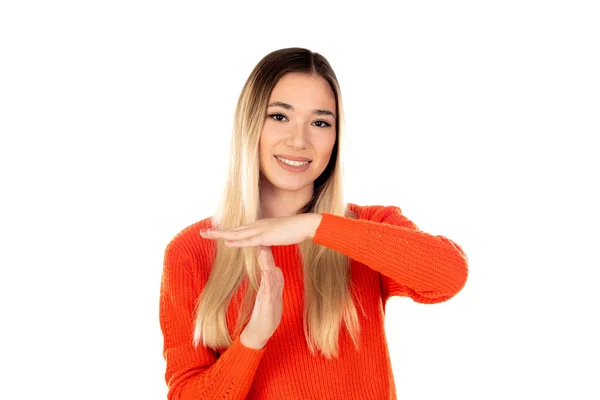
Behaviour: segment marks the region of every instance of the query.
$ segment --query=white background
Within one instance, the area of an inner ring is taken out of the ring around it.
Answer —
[[[0,8],[0,237],[0,344],[0,399],[165,399],[166,393],[158,304],[163,252],[168,242],[179,230],[211,214],[222,184],[235,103],[250,70],[266,53],[282,47],[302,46],[327,56],[341,83],[348,128],[347,200],[360,204],[396,205],[425,232],[444,235],[462,245],[470,260],[470,275],[466,286],[453,300],[437,305],[420,305],[407,298],[389,300],[386,319],[390,350],[399,397],[405,399],[599,399],[598,257],[598,145],[592,142],[600,132],[600,16],[592,1],[458,1],[368,2],[358,6],[310,2],[252,2],[206,6],[196,2],[118,1],[3,2]]]

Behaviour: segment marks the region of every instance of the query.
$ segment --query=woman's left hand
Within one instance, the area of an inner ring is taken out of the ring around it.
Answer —
[[[227,246],[236,247],[272,246],[298,244],[307,239],[313,238],[322,218],[321,214],[313,213],[306,213],[287,217],[270,218],[258,220],[253,223],[228,229],[217,229],[201,230],[200,235],[205,238],[212,239],[224,239]]]

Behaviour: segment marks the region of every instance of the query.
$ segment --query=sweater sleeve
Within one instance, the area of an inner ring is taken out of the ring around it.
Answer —
[[[380,273],[382,297],[384,306],[390,296],[408,296],[419,303],[438,303],[448,300],[460,291],[465,284],[468,274],[468,259],[459,245],[442,236],[429,234],[419,230],[415,224],[403,215],[399,207],[391,206],[364,207],[358,220],[322,212],[322,219],[313,239],[314,243],[320,244],[340,252]]]
[[[220,355],[215,351],[200,344],[196,349],[192,342],[194,325],[195,305],[199,284],[192,279],[190,260],[183,251],[170,244],[165,251],[164,264],[160,295],[160,323],[164,340],[163,355],[166,362],[165,378],[168,388],[168,400],[228,399],[244,399],[249,391],[259,364],[266,347],[258,350],[247,348],[241,342],[238,334],[234,335],[232,344]]]

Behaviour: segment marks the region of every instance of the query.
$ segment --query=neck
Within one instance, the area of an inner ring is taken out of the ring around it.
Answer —
[[[295,215],[299,209],[306,205],[312,199],[313,193],[313,186],[311,185],[296,191],[283,190],[274,186],[266,180],[261,180],[261,219],[270,218],[285,217]]]

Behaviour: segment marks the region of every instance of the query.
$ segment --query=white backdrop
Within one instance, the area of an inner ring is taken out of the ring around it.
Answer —
[[[396,205],[425,232],[444,235],[462,245],[470,260],[470,275],[466,286],[453,300],[437,305],[423,305],[395,297],[387,304],[387,330],[398,395],[404,399],[599,398],[597,269],[600,265],[598,253],[598,148],[591,140],[600,133],[599,14],[592,1],[482,1],[369,2],[360,6],[307,2],[248,2],[244,4],[202,5],[198,2],[119,1],[5,2],[0,5],[0,214],[1,399],[166,399],[158,302],[163,253],[168,241],[181,229],[211,214],[222,182],[235,103],[250,70],[266,53],[282,47],[302,46],[327,56],[341,83],[348,128],[347,200],[360,204]]]

